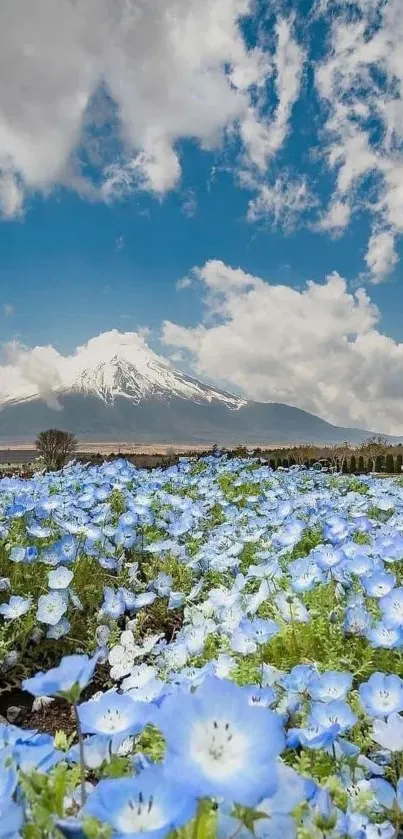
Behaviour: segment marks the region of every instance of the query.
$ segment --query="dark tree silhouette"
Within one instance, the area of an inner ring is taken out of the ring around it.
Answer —
[[[73,454],[77,447],[77,440],[73,434],[59,429],[49,429],[39,433],[35,443],[36,448],[43,460],[46,468],[48,471],[61,469],[65,464],[69,456]]]

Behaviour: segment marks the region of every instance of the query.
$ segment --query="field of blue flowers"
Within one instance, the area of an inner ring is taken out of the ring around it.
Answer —
[[[32,704],[30,711],[46,725],[14,724],[3,718],[0,727],[0,839],[130,839],[174,837],[182,839],[287,839],[403,837],[403,483],[400,479],[352,478],[297,469],[276,473],[259,460],[227,459],[219,456],[146,472],[122,460],[93,467],[73,463],[58,473],[39,474],[27,482],[13,477],[0,480],[0,696],[5,702],[9,685],[20,685]],[[46,719],[51,708],[67,711],[70,724],[47,732]]]

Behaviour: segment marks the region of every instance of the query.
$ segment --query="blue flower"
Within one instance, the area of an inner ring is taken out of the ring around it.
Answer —
[[[279,626],[274,620],[258,618],[256,617],[251,620],[247,618],[242,619],[239,628],[249,638],[253,639],[258,645],[262,645],[266,643],[275,635],[279,632]]]
[[[187,822],[194,816],[196,809],[196,800],[184,785],[180,785],[176,779],[172,780],[165,775],[162,767],[154,766],[144,770],[139,775],[132,778],[124,778],[101,781],[91,795],[84,809],[85,813],[111,826],[116,836],[123,837],[127,836],[133,839],[148,836],[152,839],[160,839]]]
[[[368,595],[377,598],[381,598],[388,595],[391,591],[396,583],[396,579],[395,575],[381,571],[376,571],[370,575],[363,578],[362,583]]]
[[[308,687],[308,692],[312,699],[324,702],[329,702],[336,699],[340,700],[345,698],[352,685],[352,676],[349,672],[335,671],[327,671],[322,674],[314,675],[310,681]]]
[[[394,712],[387,717],[388,720],[376,719],[373,724],[373,728],[372,739],[385,749],[392,752],[403,752],[403,718],[398,713]]]
[[[116,591],[110,587],[104,587],[104,601],[101,608],[102,613],[105,614],[114,619],[121,617],[125,612],[126,608],[124,598],[122,593],[120,590]]]
[[[50,589],[67,589],[74,577],[73,572],[63,566],[60,566],[54,570],[49,572],[48,577],[48,585]]]
[[[9,603],[0,604],[0,613],[4,618],[6,620],[14,620],[26,614],[29,610],[32,602],[32,598],[26,598],[16,595],[10,597]]]
[[[92,733],[104,735],[125,734],[133,734],[139,731],[149,722],[153,720],[153,708],[145,703],[136,701],[127,694],[119,694],[114,691],[108,691],[99,698],[85,702],[78,706],[79,717],[84,733]]]
[[[379,621],[375,626],[366,631],[366,638],[371,642],[372,646],[387,649],[399,648],[403,646],[403,627],[390,627],[383,621]]]
[[[38,600],[38,607],[36,616],[38,621],[53,626],[57,624],[67,610],[67,598],[58,591],[51,591],[49,594],[40,596]]]
[[[312,703],[310,715],[310,723],[314,725],[317,724],[325,728],[329,728],[335,725],[339,727],[340,733],[344,733],[357,722],[357,717],[346,702],[337,699],[326,702],[316,702]]]
[[[156,723],[161,729],[167,741],[166,772],[169,777],[183,778],[198,797],[215,796],[252,807],[260,798],[273,792],[276,786],[275,759],[284,747],[285,741],[280,717],[273,712],[260,707],[251,707],[243,689],[230,682],[211,676],[206,678],[195,694],[177,694],[167,697],[163,702]]]
[[[71,655],[63,658],[58,666],[46,672],[41,672],[23,682],[23,689],[35,696],[45,696],[50,697],[61,696],[66,697],[73,693],[76,701],[80,693],[90,682],[94,672],[98,658],[96,654],[92,659],[85,655]]]
[[[395,712],[403,710],[403,682],[401,678],[396,675],[385,675],[380,672],[375,672],[367,682],[361,684],[359,688],[359,693],[361,702],[366,711],[370,716],[377,717],[386,717]]]
[[[392,627],[403,627],[403,587],[399,587],[394,589],[388,594],[379,600],[379,605],[386,623]]]

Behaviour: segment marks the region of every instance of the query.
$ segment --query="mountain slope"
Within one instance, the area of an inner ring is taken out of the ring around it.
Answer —
[[[32,385],[24,386],[0,400],[0,440],[8,439],[30,441],[43,429],[54,426],[65,428],[82,439],[103,441],[148,442],[248,443],[325,442],[334,443],[343,441],[358,442],[368,436],[368,431],[336,427],[303,410],[278,403],[261,403],[249,401],[213,387],[172,368],[167,361],[154,353],[142,342],[136,348],[123,346],[109,354],[101,354],[78,365],[75,358],[69,360],[51,391],[42,387],[41,393]]]

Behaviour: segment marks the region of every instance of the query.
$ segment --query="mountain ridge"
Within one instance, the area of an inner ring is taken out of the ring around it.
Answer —
[[[31,440],[44,428],[56,426],[65,428],[84,440],[104,441],[122,439],[128,442],[151,443],[224,443],[301,442],[334,443],[346,441],[356,444],[370,435],[367,430],[336,426],[302,409],[275,402],[255,402],[217,388],[176,369],[142,343],[133,355],[133,347],[122,348],[78,365],[75,358],[69,359],[52,389],[26,387],[0,400],[0,442],[9,438]],[[401,439],[388,437],[392,442]]]

